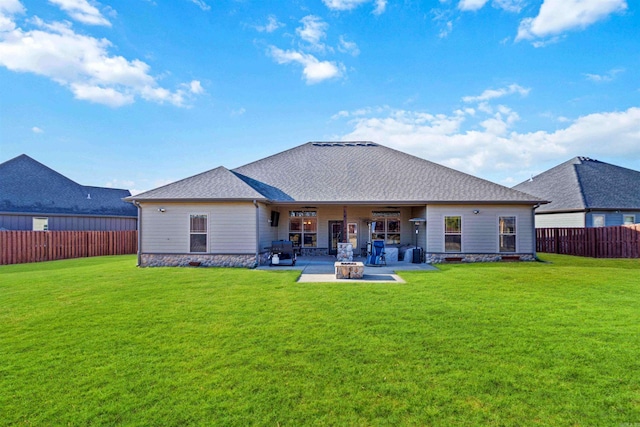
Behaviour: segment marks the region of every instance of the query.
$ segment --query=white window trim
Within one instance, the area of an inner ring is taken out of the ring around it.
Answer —
[[[443,238],[442,242],[443,246],[442,245],[443,253],[447,253],[456,254],[464,253],[464,245],[462,237],[464,233],[464,219],[463,215],[457,214],[453,214],[451,215],[445,215],[442,217],[443,233],[442,238]],[[460,217],[460,252],[446,251],[446,234],[455,235],[459,233],[447,233],[446,228],[446,217]]]
[[[606,215],[604,214],[592,214],[591,223],[592,227],[595,228],[605,227],[606,225]],[[596,226],[595,223],[595,218],[597,217],[602,217],[603,221],[603,222],[602,226]]]
[[[210,233],[211,225],[210,223],[211,217],[210,213],[206,212],[189,212],[187,215],[187,233],[188,237],[187,242],[187,254],[204,254],[210,252]],[[207,219],[206,221],[207,227],[206,233],[191,233],[191,215],[206,215]],[[191,252],[191,234],[206,234],[206,252]]]
[[[498,230],[497,253],[505,253],[503,254],[518,253],[518,219],[517,215],[498,215],[497,226]],[[500,244],[500,235],[511,235],[515,236],[515,250],[512,252],[505,251],[501,251]],[[507,217],[513,217],[515,221],[515,233],[511,234],[512,233],[500,233],[500,218],[505,218]]]
[[[372,211],[372,221],[376,222],[380,221],[384,222],[384,231],[381,233],[377,233],[372,228],[369,238],[373,240],[379,240],[373,238],[373,234],[384,234],[384,239],[385,245],[390,243],[388,242],[389,238],[388,235],[396,235],[396,234],[400,236],[400,245],[402,241],[402,230],[403,226],[402,221],[402,211]],[[399,227],[398,232],[390,232],[388,224],[389,220],[394,221],[398,221]]]
[[[623,225],[630,225],[635,224],[636,220],[636,215],[634,214],[623,214],[623,222],[622,220]],[[631,224],[625,224],[625,217],[631,217],[632,221]]]
[[[47,217],[33,217],[32,220],[32,230],[34,231],[48,231],[49,229],[49,218]],[[35,230],[35,224],[37,220],[44,221],[44,227],[42,230],[40,229]]]

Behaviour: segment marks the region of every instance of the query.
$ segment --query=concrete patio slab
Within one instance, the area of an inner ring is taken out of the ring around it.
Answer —
[[[298,282],[344,282],[348,283],[361,282],[373,282],[406,283],[395,273],[398,271],[437,271],[437,268],[429,264],[416,264],[405,262],[400,262],[390,263],[385,266],[371,266],[365,265],[364,279],[336,279],[334,265],[336,258],[332,256],[326,256],[322,257],[298,257],[296,265],[261,266],[256,269],[269,271],[290,270],[297,270],[302,272]],[[355,257],[353,261],[364,261],[364,258]]]

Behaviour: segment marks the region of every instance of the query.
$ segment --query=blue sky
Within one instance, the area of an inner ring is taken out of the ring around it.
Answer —
[[[0,0],[0,163],[24,153],[84,185],[119,187],[141,192],[221,165],[230,169],[310,141],[337,140],[371,140],[509,186],[576,156],[586,156],[640,171],[640,17],[637,3],[624,0],[299,0],[284,2],[237,0],[132,0],[112,1],[76,0]]]

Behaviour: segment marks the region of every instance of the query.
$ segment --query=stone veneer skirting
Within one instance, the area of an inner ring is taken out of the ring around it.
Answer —
[[[216,267],[231,267],[254,268],[256,265],[256,258],[255,254],[141,254],[141,267],[154,267],[177,266],[187,267],[190,266]]]
[[[468,263],[479,262],[489,262],[512,261],[536,261],[534,254],[513,253],[505,254],[478,254],[458,253],[460,254],[452,253],[425,253],[426,263],[435,264],[439,263],[458,262]]]

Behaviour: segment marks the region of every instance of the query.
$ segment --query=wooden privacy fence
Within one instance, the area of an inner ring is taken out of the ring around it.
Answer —
[[[137,253],[137,231],[0,231],[0,265],[26,263],[95,256],[133,254]]]
[[[554,253],[599,258],[640,258],[640,224],[623,226],[588,228],[536,228],[536,252]]]

